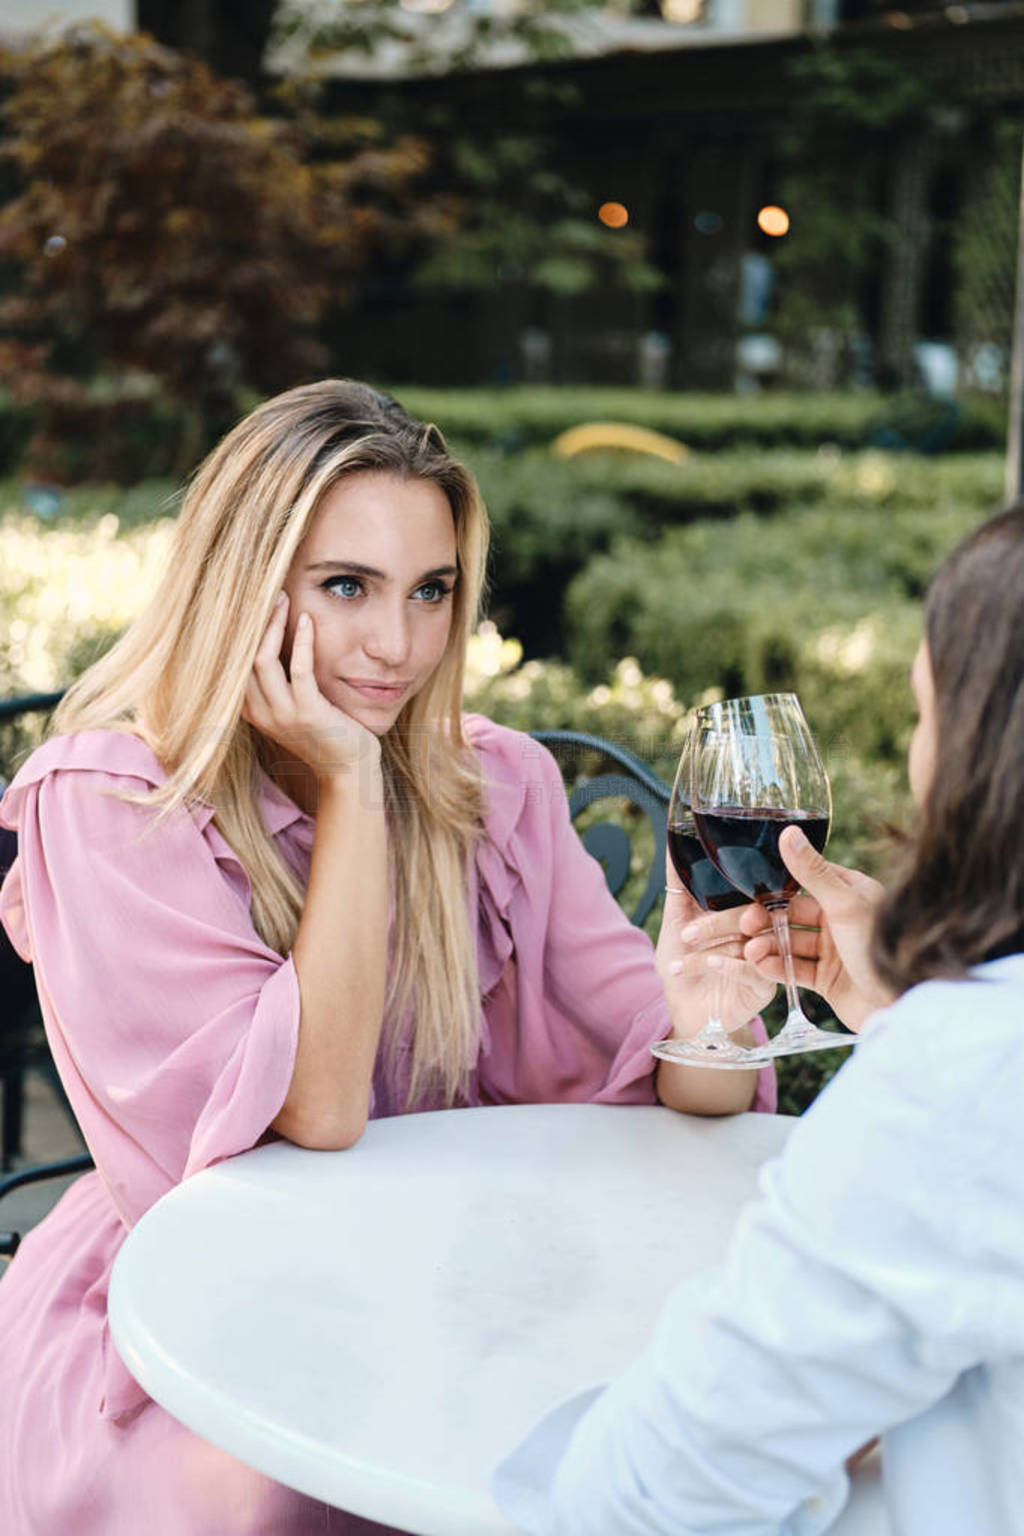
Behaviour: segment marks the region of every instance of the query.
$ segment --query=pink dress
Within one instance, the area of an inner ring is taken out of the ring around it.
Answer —
[[[294,964],[263,944],[251,924],[247,873],[212,823],[212,807],[182,810],[147,837],[154,813],[111,796],[112,789],[136,792],[162,782],[165,774],[149,749],[128,733],[94,731],[53,739],[33,754],[3,797],[0,820],[19,834],[19,856],[0,892],[0,915],[19,953],[33,961],[50,1046],[98,1170],[81,1178],[23,1243],[0,1286],[0,1533],[10,1536],[315,1536],[382,1530],[278,1485],[204,1442],[152,1403],[116,1355],[105,1319],[110,1270],[126,1231],[152,1203],[193,1172],[254,1146],[276,1116],[290,1081],[300,1015]],[[650,1044],[671,1030],[647,937],[629,925],[572,829],[559,769],[547,752],[529,737],[470,715],[465,725],[484,767],[489,806],[470,893],[477,931],[483,1019],[480,1053],[466,1102],[586,1101],[627,1104],[655,1102]],[[308,871],[314,824],[267,779],[262,790],[266,826],[301,877]],[[400,1113],[404,1088],[377,1066],[371,1113]],[[774,1109],[774,1077],[762,1072],[755,1108]]]

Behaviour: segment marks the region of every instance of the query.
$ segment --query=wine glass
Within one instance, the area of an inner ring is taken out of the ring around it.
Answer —
[[[699,735],[696,726],[687,733],[679,759],[668,810],[667,839],[671,862],[681,883],[705,911],[717,912],[748,903],[749,898],[728,881],[711,861],[699,840],[690,803],[693,753]],[[696,1036],[686,1041],[673,1039],[655,1042],[652,1052],[663,1059],[700,1065],[740,1069],[761,1066],[770,1058],[760,1049],[750,1050],[731,1040],[721,1021],[722,978],[718,972],[711,972],[708,1019]]]
[[[762,1050],[772,1056],[850,1046],[856,1037],[818,1029],[803,1013],[795,983],[787,910],[798,886],[779,853],[779,838],[785,827],[796,824],[820,852],[825,846],[831,821],[831,797],[828,779],[797,696],[792,693],[742,697],[703,707],[698,717],[692,757],[691,801],[697,834],[711,861],[728,882],[763,905],[770,917],[784,965],[788,1011],[784,1027]]]

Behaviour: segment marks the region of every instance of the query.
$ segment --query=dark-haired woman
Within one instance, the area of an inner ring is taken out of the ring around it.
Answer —
[[[497,1497],[523,1529],[538,1536],[705,1536],[816,1536],[832,1527],[847,1495],[846,1460],[871,1437],[882,1434],[885,1490],[893,1536],[1008,1536],[1024,1530],[1024,809],[1024,504],[983,524],[946,562],[929,593],[924,640],[911,675],[920,716],[909,753],[909,775],[921,822],[902,875],[888,893],[859,873],[831,865],[792,828],[781,841],[789,866],[809,893],[791,908],[799,981],[824,995],[844,1022],[866,1034],[853,1058],[794,1130],[783,1156],[765,1171],[761,1199],[744,1213],[723,1270],[681,1287],[669,1301],[646,1352],[604,1393],[561,1406],[500,1470]],[[757,908],[745,911],[746,955],[769,979],[781,977],[780,958]],[[718,927],[711,916],[699,922],[706,940]]]

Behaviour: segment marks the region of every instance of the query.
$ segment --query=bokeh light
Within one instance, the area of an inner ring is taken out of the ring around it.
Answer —
[[[60,255],[66,250],[67,244],[67,239],[62,235],[52,235],[44,242],[43,251],[47,257],[55,257]]]
[[[598,218],[607,227],[615,229],[622,228],[628,223],[629,217],[628,209],[621,203],[613,201],[602,203],[598,211]]]
[[[702,0],[660,0],[660,8],[663,19],[667,22],[675,24],[687,25],[701,20]]]
[[[757,215],[757,223],[762,232],[772,237],[783,237],[790,229],[790,219],[786,210],[776,205],[766,205],[760,209]]]

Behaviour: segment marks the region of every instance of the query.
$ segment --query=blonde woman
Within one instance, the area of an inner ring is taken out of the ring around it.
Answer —
[[[241,423],[198,470],[182,510],[175,552],[157,595],[119,643],[70,690],[55,719],[56,734],[28,760],[3,799],[0,820],[18,831],[19,855],[0,896],[0,911],[16,948],[33,961],[54,1058],[97,1164],[23,1244],[0,1289],[0,1529],[25,1536],[293,1536],[367,1529],[366,1524],[276,1485],[199,1440],[149,1401],[111,1347],[104,1318],[108,1275],[125,1230],[177,1180],[275,1134],[310,1148],[343,1149],[359,1138],[369,1116],[445,1106],[545,1100],[663,1103],[700,1114],[773,1107],[772,1077],[652,1066],[652,1040],[697,1032],[705,1013],[703,958],[681,944],[687,899],[673,894],[657,952],[624,918],[572,831],[557,765],[532,739],[459,712],[464,649],[478,609],[486,562],[486,515],[474,482],[433,428],[414,421],[391,399],[355,382],[325,381],[270,400]],[[772,988],[750,968],[730,999],[736,1023],[754,1014]]]

